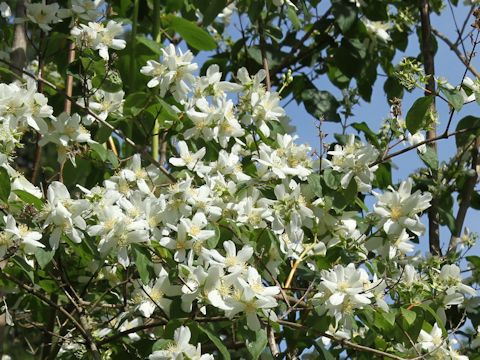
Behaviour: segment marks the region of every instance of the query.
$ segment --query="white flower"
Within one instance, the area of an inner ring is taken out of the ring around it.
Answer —
[[[140,285],[140,288],[136,290],[137,297],[141,298],[138,309],[144,317],[149,318],[151,317],[157,307],[159,307],[164,313],[169,314],[172,301],[164,296],[175,296],[180,294],[180,287],[171,284],[168,277],[166,270],[162,268],[159,273],[157,278],[148,285]]]
[[[470,295],[475,296],[476,292],[473,288],[467,285],[463,284],[461,276],[461,270],[457,265],[453,264],[446,264],[442,266],[441,271],[439,276],[439,280],[446,286],[446,293],[447,297],[453,295],[457,293],[465,295]],[[458,301],[463,302],[463,298],[461,295]],[[460,303],[456,302],[457,303],[450,303],[450,305],[457,305]]]
[[[292,7],[293,9],[298,10],[298,8],[291,2],[293,1],[287,0],[272,0],[273,3],[278,7],[280,7],[284,5],[285,3],[288,6]]]
[[[55,2],[50,4],[46,4],[45,0],[42,0],[42,3],[32,3],[26,4],[26,14],[28,19],[39,26],[44,32],[48,32],[52,29],[50,25],[63,21],[61,19],[69,16],[69,10],[65,9],[60,9],[59,3]]]
[[[473,80],[467,76],[464,78],[462,85],[470,90],[473,93],[464,101],[467,102],[471,102],[475,100],[479,105],[480,103],[480,80],[478,79]]]
[[[223,246],[226,252],[226,256],[222,256],[217,250],[203,250],[210,258],[212,263],[220,266],[227,269],[230,273],[245,272],[247,265],[247,261],[252,257],[253,253],[253,249],[250,245],[245,245],[237,254],[235,243],[230,240],[223,242]]]
[[[190,170],[193,170],[198,163],[199,163],[206,153],[206,149],[202,148],[197,152],[192,154],[189,150],[187,145],[185,141],[179,141],[178,144],[180,158],[170,158],[169,161],[173,166],[180,167],[186,167]]]
[[[344,146],[336,145],[333,151],[329,151],[328,154],[332,156],[331,160],[322,160],[322,167],[330,167],[334,170],[343,174],[341,181],[342,188],[347,188],[352,178],[356,181],[359,192],[367,192],[371,191],[371,184],[374,178],[374,173],[378,167],[376,166],[371,167],[370,164],[377,159],[379,152],[370,144],[363,144],[355,140],[355,135],[349,135],[347,142]]]
[[[374,193],[378,201],[374,208],[375,213],[381,217],[379,226],[383,226],[384,231],[388,234],[400,233],[403,228],[407,229],[419,236],[425,231],[425,227],[420,221],[418,214],[429,208],[432,197],[430,193],[426,192],[422,194],[419,190],[412,194],[411,192],[413,183],[410,178],[402,182],[399,187],[398,192],[391,187],[382,195]]]
[[[5,18],[8,18],[13,15],[12,14],[11,10],[9,6],[6,2],[1,2],[0,5],[0,15]]]
[[[59,182],[55,181],[50,184],[47,193],[47,202],[42,210],[41,215],[45,219],[44,224],[44,228],[51,226],[52,230],[49,241],[51,246],[54,250],[58,248],[62,234],[67,235],[73,242],[78,243],[82,242],[83,234],[81,230],[85,230],[86,224],[82,214],[88,207],[88,201],[84,200],[72,200],[66,186]]]
[[[36,248],[43,248],[46,246],[39,241],[42,237],[41,233],[37,231],[32,231],[27,225],[21,224],[17,225],[16,220],[10,215],[6,215],[8,216],[4,216],[5,227],[4,232],[12,236],[12,240],[16,242],[18,241],[24,252],[28,254],[32,254]],[[0,257],[4,255],[4,252],[0,251]]]
[[[170,91],[176,100],[181,103],[185,101],[191,89],[188,85],[194,83],[194,78],[192,74],[198,67],[197,63],[192,63],[193,55],[189,50],[184,54],[178,48],[178,56],[174,44],[169,44],[166,49],[162,49],[163,56],[161,63],[151,60],[147,61],[147,65],[141,68],[141,74],[154,77],[146,84],[150,88],[160,86],[160,96],[164,97],[167,91]]]
[[[72,5],[71,5],[73,13],[81,19],[88,21],[94,21],[98,19],[101,14],[100,14],[99,10],[105,5],[103,0],[72,0]]]
[[[429,333],[422,329],[420,332],[418,340],[418,344],[421,349],[429,352],[438,351],[442,351],[442,344],[444,343],[442,331],[439,326],[435,323],[430,333]]]
[[[258,129],[268,138],[270,135],[270,130],[268,123],[272,121],[280,121],[280,118],[285,116],[285,110],[280,105],[280,96],[276,93],[267,91],[265,94],[254,92],[250,98],[250,105],[252,109],[251,116],[243,118],[243,122],[248,126],[252,121]]]
[[[408,132],[407,137],[408,142],[413,146],[425,141],[425,137],[423,133],[419,132],[418,132],[413,135]],[[419,146],[418,145],[417,149],[419,153],[424,154],[427,150],[426,144],[424,144]]]
[[[109,60],[109,56],[108,49],[120,50],[124,49],[126,45],[126,41],[122,39],[116,39],[115,37],[120,35],[124,32],[122,24],[110,19],[106,25],[94,22],[89,22],[88,25],[81,24],[71,30],[71,34],[75,37],[79,46],[84,47],[91,48],[99,51],[99,55],[105,60]]]
[[[391,38],[387,31],[391,28],[391,25],[383,22],[377,21],[370,21],[369,19],[364,18],[362,21],[366,27],[368,31],[377,37],[381,40],[386,43],[392,40],[391,39]]]
[[[196,360],[212,360],[214,359],[212,355],[208,354],[201,355],[201,347],[200,342],[196,347],[190,344],[189,344],[191,337],[191,333],[189,328],[185,326],[181,326],[175,330],[174,335],[173,343],[164,350],[159,350],[155,351],[149,356],[149,360],[181,360],[185,359]]]

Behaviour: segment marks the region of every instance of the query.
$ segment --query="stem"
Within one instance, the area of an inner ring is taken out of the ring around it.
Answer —
[[[73,91],[73,75],[69,74],[67,74],[66,78],[65,89],[65,93],[67,96],[65,97],[64,106],[64,110],[67,114],[71,114],[72,102],[70,98],[72,97]],[[67,63],[70,64],[74,62],[75,58],[75,44],[73,41],[69,40],[68,44],[68,48]]]
[[[165,160],[162,161],[163,156],[160,156],[160,147],[164,148],[166,145],[161,139],[160,128],[160,124],[157,116],[155,121],[153,129],[152,146],[152,155],[154,159],[160,162],[160,164],[164,164]],[[153,27],[152,32],[153,40],[157,42],[157,43],[161,43],[160,28],[160,0],[154,0],[153,5]]]
[[[131,35],[131,40],[130,64],[129,62],[130,68],[131,84],[130,84],[132,91],[135,87],[136,83],[136,75],[137,71],[136,64],[136,42],[137,28],[139,8],[139,0],[134,0],[134,4]]]
[[[421,46],[424,65],[425,74],[430,76],[426,88],[429,92],[425,95],[436,93],[435,86],[435,81],[434,77],[435,73],[434,56],[435,52],[432,40],[432,32],[430,20],[430,11],[429,0],[422,0],[420,7],[421,29]],[[434,196],[431,202],[431,206],[428,210],[429,234],[429,248],[431,253],[435,255],[441,255],[439,232],[439,224],[438,199]],[[436,126],[433,122],[431,130],[427,131],[427,139],[433,139],[437,137],[436,130]],[[433,141],[427,144],[436,152],[437,147],[435,142]],[[432,176],[434,180],[438,178],[438,172],[432,170]],[[435,99],[432,104],[432,111],[435,111]]]
[[[470,206],[473,193],[478,180],[478,174],[477,170],[480,165],[480,159],[479,155],[478,150],[480,146],[480,137],[477,137],[473,146],[472,153],[472,157],[471,168],[474,173],[474,175],[469,178],[464,185],[463,197],[460,203],[457,215],[455,220],[455,224],[454,231],[452,234],[448,248],[447,253],[454,249],[456,245],[456,240],[460,237],[467,212]]]
[[[16,64],[17,68],[23,69],[26,63],[27,41],[24,22],[20,21],[15,24],[14,29],[14,36],[12,45],[11,49],[10,58],[11,63]],[[25,6],[26,0],[18,0],[16,5],[15,16],[16,19],[24,19],[26,15],[26,8]],[[13,71],[18,74],[23,73],[17,69],[12,67]]]
[[[267,91],[271,91],[271,84],[269,66],[266,51],[266,44],[264,34],[263,24],[263,20],[261,19],[260,18],[259,23],[260,46],[263,66],[266,73],[266,85]]]

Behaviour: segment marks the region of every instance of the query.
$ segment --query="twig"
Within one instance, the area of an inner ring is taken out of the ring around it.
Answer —
[[[480,130],[480,127],[473,127],[471,128],[466,128],[462,129],[449,133],[444,133],[434,138],[424,140],[418,143],[407,147],[403,149],[381,158],[370,164],[369,167],[372,167],[385,162],[395,157],[410,151],[419,147],[423,145],[443,139],[446,139],[453,136],[474,131]]]
[[[448,253],[454,248],[456,244],[456,240],[460,237],[467,212],[471,204],[472,196],[476,186],[478,179],[478,169],[480,165],[480,159],[479,155],[478,150],[480,146],[480,137],[477,137],[473,146],[472,153],[472,157],[471,168],[474,174],[474,175],[468,178],[465,183],[463,189],[463,194],[455,220],[454,232],[452,234],[449,244],[447,252]]]
[[[457,56],[467,68],[475,77],[480,78],[480,74],[473,65],[471,65],[470,61],[468,61],[458,48],[447,36],[436,29],[432,28],[432,32],[439,38],[446,43],[449,47]]]
[[[377,355],[396,360],[407,360],[405,358],[392,354],[379,350],[358,344],[352,342],[346,339],[342,338],[323,332],[319,332],[318,334],[331,340],[335,342],[358,351],[368,352]],[[278,324],[286,326],[296,329],[309,330],[313,330],[312,328],[305,326],[301,324],[288,321],[284,320],[278,320]]]

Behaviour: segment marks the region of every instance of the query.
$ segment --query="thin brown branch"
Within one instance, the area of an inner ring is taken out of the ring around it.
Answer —
[[[56,303],[52,301],[46,296],[34,288],[29,286],[25,284],[21,281],[9,274],[1,271],[0,276],[14,283],[19,287],[29,293],[33,295],[43,302],[59,311],[69,319],[75,327],[80,333],[87,343],[90,349],[95,360],[100,360],[101,356],[93,337],[85,328],[83,324],[80,322],[61,306]]]
[[[449,47],[457,56],[468,69],[474,76],[480,79],[480,74],[476,68],[470,63],[460,51],[456,45],[444,34],[439,31],[439,30],[432,28],[432,32],[440,39],[448,45]]]
[[[418,143],[407,147],[403,149],[381,158],[370,164],[369,167],[373,167],[374,166],[385,162],[393,158],[410,151],[416,149],[421,146],[427,144],[438,141],[442,139],[446,139],[459,134],[468,133],[473,131],[480,130],[480,127],[474,127],[470,128],[466,128],[462,129],[452,132],[448,133],[444,133],[434,138],[427,139]]]
[[[396,360],[407,360],[405,358],[392,354],[379,350],[355,343],[349,340],[342,338],[326,333],[318,332],[317,335],[325,337],[337,343],[358,351],[367,352],[379,356]],[[285,326],[293,328],[293,329],[312,330],[311,328],[298,323],[288,321],[284,320],[278,320],[278,323]]]
[[[72,103],[71,99],[73,92],[73,75],[71,74],[67,74],[66,76],[65,89],[65,94],[66,94],[64,102],[64,110],[67,114],[71,114]],[[75,44],[73,41],[69,40],[68,44],[67,63],[70,64],[74,62],[75,58]]]

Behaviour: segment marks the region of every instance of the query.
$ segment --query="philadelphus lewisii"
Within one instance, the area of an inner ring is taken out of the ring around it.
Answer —
[[[157,117],[127,116],[133,109],[128,89],[96,89],[94,79],[84,79],[85,96],[74,103],[88,115],[55,111],[33,82],[0,84],[0,174],[10,182],[8,194],[0,193],[4,213],[0,234],[0,262],[18,263],[43,275],[49,260],[60,273],[60,256],[88,261],[72,294],[91,307],[87,312],[73,314],[91,327],[95,340],[78,338],[74,327],[65,327],[59,354],[81,354],[88,342],[128,335],[128,345],[152,343],[143,357],[151,359],[212,359],[228,346],[231,327],[239,337],[232,344],[247,343],[250,348],[267,344],[267,333],[304,317],[313,320],[296,328],[313,332],[311,346],[323,336],[352,342],[373,338],[371,328],[387,329],[389,324],[404,324],[403,315],[419,316],[413,309],[442,303],[442,310],[429,312],[440,318],[449,307],[462,306],[476,297],[476,291],[461,275],[460,268],[441,259],[422,258],[415,250],[415,243],[425,230],[420,217],[431,206],[432,194],[417,189],[410,178],[380,193],[377,189],[380,149],[350,134],[316,158],[311,147],[283,130],[286,115],[280,94],[265,86],[265,69],[253,74],[241,67],[232,79],[226,79],[219,64],[207,65],[200,76],[192,53],[170,44],[158,51],[158,59],[142,59],[145,98],[156,100]],[[126,48],[123,23],[105,19],[103,0],[75,1],[67,13],[57,4],[36,3],[27,5],[27,18],[45,32],[50,31],[68,13],[74,18],[70,34],[82,56],[87,53],[107,68],[116,64],[111,52]],[[442,324],[430,324],[422,317],[417,334],[408,341],[378,339],[378,344],[393,352],[461,359],[455,342],[442,332]],[[14,168],[15,153],[24,134],[36,132],[39,147],[56,151],[60,172],[37,188]],[[92,175],[73,188],[62,177],[63,167],[91,155]],[[132,153],[126,150],[132,140],[119,136],[130,131],[134,140],[140,128],[148,133],[148,139],[168,136],[152,163],[147,164],[145,154],[157,147],[139,142]],[[214,342],[219,352],[204,355],[197,339],[200,333]],[[362,20],[369,30],[388,43],[389,36],[384,27]],[[107,140],[101,140],[107,123],[122,127]],[[275,6],[296,11],[291,1],[274,1]],[[215,332],[208,319],[230,324]],[[102,299],[96,298],[89,285],[102,287]],[[309,287],[291,285],[294,278],[308,281]],[[59,296],[57,305],[68,310],[66,299]],[[477,93],[476,83],[466,80],[465,85]],[[69,279],[62,279],[62,286],[67,286]],[[419,135],[409,141],[420,141]],[[325,325],[325,332],[316,328]]]

